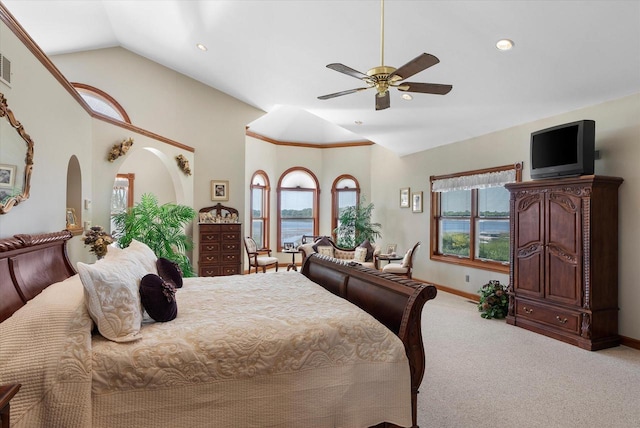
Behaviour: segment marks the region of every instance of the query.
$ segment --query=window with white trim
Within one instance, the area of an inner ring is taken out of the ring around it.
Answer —
[[[251,210],[250,235],[254,240],[259,248],[269,248],[269,191],[270,189],[268,177],[264,171],[258,171],[253,174],[250,187],[251,195]]]

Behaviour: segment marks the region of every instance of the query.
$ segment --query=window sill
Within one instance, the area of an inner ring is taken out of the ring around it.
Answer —
[[[485,270],[486,270],[508,274],[510,270],[509,263],[504,264],[496,262],[477,260],[472,260],[455,256],[431,254],[430,259],[436,261]]]

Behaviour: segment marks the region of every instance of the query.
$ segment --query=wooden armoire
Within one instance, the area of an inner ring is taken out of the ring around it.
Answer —
[[[511,224],[511,258],[508,323],[590,350],[601,349],[619,345],[618,326],[618,188],[622,182],[621,178],[590,175],[570,178],[551,179],[509,184],[505,186],[510,192]]]
[[[233,208],[224,206],[219,203],[217,205],[203,208],[199,210],[199,247],[198,270],[199,276],[221,276],[242,274],[242,262],[241,225],[238,221],[238,211]]]

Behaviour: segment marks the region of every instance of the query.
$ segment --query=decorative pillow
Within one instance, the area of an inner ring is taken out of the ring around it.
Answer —
[[[160,276],[153,274],[147,274],[142,278],[140,286],[140,298],[145,309],[151,318],[158,322],[166,322],[175,319],[177,315],[177,303],[175,298],[176,288],[170,283],[164,280]]]
[[[178,264],[171,260],[160,257],[156,262],[157,271],[159,276],[165,281],[170,283],[176,288],[181,288],[183,284],[182,276],[182,272]]]
[[[151,248],[145,244],[137,240],[133,239],[128,247],[124,248],[123,250],[127,257],[132,258],[138,261],[144,268],[147,273],[151,273],[158,274],[156,264],[157,258],[155,254]]]
[[[373,260],[373,257],[374,249],[369,240],[365,240],[360,244],[358,248],[365,248],[367,251],[366,255],[366,259],[363,261],[369,262]]]
[[[409,263],[411,259],[412,251],[414,250],[410,249],[409,249],[403,258],[401,265],[403,268],[407,268],[409,267]]]
[[[78,262],[77,267],[78,273],[84,288],[85,302],[89,312],[101,335],[110,340],[117,342],[133,341],[139,339],[142,316],[139,288],[140,281],[147,272],[138,262],[127,257],[123,251],[120,255],[100,260],[91,265]]]
[[[315,252],[319,252],[318,248],[322,246],[332,246],[332,241],[326,236],[324,236],[314,243],[313,248]]]
[[[362,247],[358,247],[355,249],[354,260],[357,262],[366,262],[367,253],[367,249]]]
[[[332,257],[334,257],[334,247],[330,245],[328,246],[317,246],[317,253],[327,256]]]

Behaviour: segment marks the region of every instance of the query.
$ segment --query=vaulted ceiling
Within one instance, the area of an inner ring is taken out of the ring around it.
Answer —
[[[397,68],[423,53],[435,55],[441,62],[411,77],[409,81],[451,84],[454,88],[448,95],[413,94],[413,100],[401,99],[402,92],[391,89],[390,108],[376,112],[373,89],[321,101],[318,96],[364,86],[362,81],[325,67],[330,63],[340,63],[364,73],[381,64],[381,5],[379,0],[301,1],[242,0],[234,1],[129,0],[125,1],[0,0],[48,55],[119,46],[194,78],[268,113],[250,125],[249,130],[278,141],[326,144],[368,140],[404,155],[640,92],[640,1],[434,1],[387,0],[384,4],[384,64]],[[494,44],[503,37],[515,41],[513,50],[502,52]],[[205,52],[196,48],[198,42],[208,47]]]

